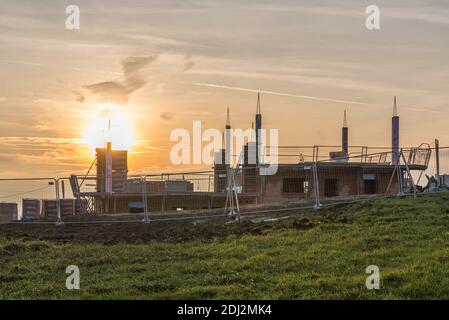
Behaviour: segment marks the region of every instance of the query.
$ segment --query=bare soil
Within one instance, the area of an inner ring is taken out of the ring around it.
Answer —
[[[60,243],[77,242],[83,242],[108,244],[127,243],[146,243],[151,241],[175,243],[194,241],[208,242],[215,239],[220,241],[231,235],[240,236],[244,234],[260,234],[269,229],[276,228],[284,228],[307,229],[312,228],[322,223],[336,222],[343,223],[350,223],[345,216],[340,216],[347,211],[349,205],[338,205],[316,211],[306,208],[301,210],[284,208],[286,211],[257,214],[250,212],[242,213],[240,222],[231,219],[223,213],[223,209],[197,212],[192,211],[179,213],[175,212],[167,213],[152,214],[150,223],[142,223],[143,214],[89,215],[63,217],[65,224],[57,226],[54,218],[29,222],[19,222],[4,224],[0,224],[0,237],[8,239],[33,240],[42,240]]]

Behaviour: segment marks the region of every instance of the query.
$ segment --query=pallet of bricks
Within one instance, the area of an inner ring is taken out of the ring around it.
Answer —
[[[1,202],[0,205],[0,223],[10,222],[13,221],[18,220],[18,212],[17,203],[13,203]]]
[[[60,200],[61,212],[61,216],[70,216],[75,215],[76,206],[75,205],[75,199],[62,199]]]
[[[88,204],[86,200],[82,199],[75,199],[75,215],[79,215],[83,213]]]
[[[41,215],[41,200],[37,199],[23,199],[22,202],[22,220],[30,220],[39,219]]]
[[[58,213],[57,200],[49,199],[46,199],[42,200],[42,215],[43,217],[52,218],[56,218],[58,217]],[[60,199],[60,205],[61,215],[62,217],[67,216],[71,216],[75,215],[76,211],[76,206],[75,199]]]
[[[52,218],[56,219],[58,216],[58,210],[57,201],[52,199],[43,199],[42,201],[42,205],[41,216],[47,218]]]

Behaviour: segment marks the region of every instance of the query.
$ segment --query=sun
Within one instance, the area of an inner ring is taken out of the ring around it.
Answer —
[[[112,104],[102,104],[96,106],[93,113],[86,118],[86,127],[85,125],[83,140],[88,145],[91,152],[94,153],[96,148],[100,148],[105,147],[107,141],[112,141],[112,148],[116,150],[128,150],[136,144],[131,123],[132,123],[130,115],[125,112],[123,106]]]

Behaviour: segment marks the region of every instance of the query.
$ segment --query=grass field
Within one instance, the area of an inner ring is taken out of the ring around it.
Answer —
[[[256,223],[246,232],[236,232],[240,226],[234,225],[225,236],[206,239],[197,238],[178,243],[171,241],[149,241],[145,243],[117,243],[111,244],[82,242],[68,243],[20,239],[20,225],[16,226],[18,235],[15,239],[3,235],[0,241],[0,299],[108,299],[112,298],[151,299],[354,299],[449,299],[449,194],[364,202],[297,214],[292,218],[272,223]],[[81,273],[81,290],[67,290],[65,286],[65,270],[68,265],[78,265]],[[381,290],[368,290],[365,286],[367,265],[378,265],[381,273]]]

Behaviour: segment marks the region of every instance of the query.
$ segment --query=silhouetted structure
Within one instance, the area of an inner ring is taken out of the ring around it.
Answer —
[[[397,106],[396,95],[394,98],[393,114],[392,121],[392,164],[395,165],[398,163],[399,159],[399,117],[397,111]]]

